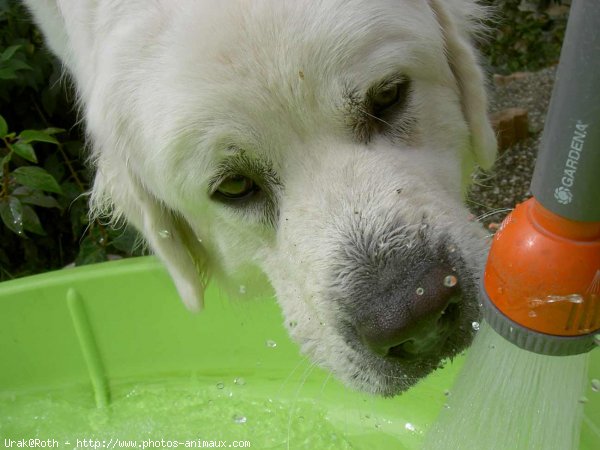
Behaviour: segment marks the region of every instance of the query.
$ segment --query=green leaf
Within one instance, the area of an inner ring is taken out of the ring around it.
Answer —
[[[0,115],[0,137],[5,137],[8,133],[8,126],[4,118]]]
[[[29,231],[39,235],[45,236],[46,234],[35,211],[29,206],[23,206],[23,228],[27,231]]]
[[[12,173],[18,183],[33,189],[38,189],[44,191],[62,194],[62,190],[56,180],[45,170],[39,167],[29,166],[16,168]]]
[[[0,163],[0,167],[2,167],[9,162],[10,162],[12,155],[12,151],[2,158],[2,159]],[[0,173],[0,180],[2,177],[2,173]]]
[[[100,243],[96,232],[84,238],[80,245],[79,252],[74,263],[78,266],[106,261],[107,256],[105,247]]]
[[[17,197],[10,196],[6,199],[0,200],[0,216],[3,222],[10,230],[19,235],[23,235],[23,230],[24,226],[23,219],[23,206]]]
[[[42,142],[51,143],[56,145],[60,144],[57,139],[51,135],[43,131],[37,130],[25,130],[20,133],[18,137],[20,142],[24,143],[37,142]]]
[[[130,227],[125,227],[124,229],[118,230],[109,230],[109,234],[111,237],[115,236],[110,243],[115,248],[130,255],[134,254],[143,247],[140,244],[143,240],[134,228]]]
[[[9,144],[9,148],[15,152],[18,155],[27,160],[31,162],[37,163],[38,161],[33,148],[30,144],[26,144],[21,142],[18,142],[10,145]]]
[[[0,71],[0,79],[9,80],[16,79],[18,78],[15,72],[12,68],[1,68]]]
[[[14,190],[12,194],[20,199],[22,203],[27,204],[48,208],[56,208],[61,209],[61,208],[58,202],[54,197],[42,194],[42,191],[36,190],[32,190],[25,186],[19,186]]]
[[[14,54],[22,45],[14,45],[5,49],[0,56],[0,61],[8,61]]]
[[[24,62],[20,60],[16,59],[10,61],[6,64],[6,68],[12,69],[13,71],[24,70],[33,70],[31,66]]]
[[[49,127],[49,128],[44,129],[43,132],[49,135],[52,135],[60,133],[65,132],[65,129],[53,127]]]

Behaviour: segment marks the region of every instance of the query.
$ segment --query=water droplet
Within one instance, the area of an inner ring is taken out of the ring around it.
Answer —
[[[217,389],[223,389],[225,385],[224,384],[223,382],[218,382],[216,385]]]
[[[201,243],[203,242],[202,238],[198,237],[197,236],[197,240],[200,244]]]
[[[167,239],[171,237],[171,233],[169,230],[163,229],[159,231],[158,234],[160,238]]]
[[[292,328],[296,327],[298,324],[298,322],[294,320],[295,321],[290,321],[289,323],[289,327]]]
[[[452,275],[449,275],[444,278],[444,283],[443,281],[444,286],[449,287],[454,287],[458,282],[457,278],[456,277]]]
[[[532,318],[533,318],[537,317],[537,313],[536,315],[535,311],[531,310],[533,311],[529,311],[528,316]]]
[[[243,424],[247,422],[247,418],[245,416],[239,415],[235,415],[232,417],[234,422],[238,424]]]
[[[423,288],[422,287],[418,287],[416,290],[416,294],[420,296],[422,296],[424,293],[425,292]]]
[[[444,404],[444,408],[446,409],[450,409],[450,405],[448,404]]]
[[[246,384],[246,380],[244,378],[240,377],[236,377],[234,380],[234,384],[242,386]]]
[[[595,344],[599,346],[600,346],[600,334],[595,334],[597,335],[594,335],[593,339]]]
[[[480,327],[480,323],[475,321],[473,323],[472,321],[472,326],[473,330],[478,331],[479,331]]]
[[[600,379],[592,379],[591,382],[591,387],[592,391],[596,392],[600,392]]]
[[[535,308],[547,304],[560,303],[564,302],[576,304],[581,304],[584,300],[582,296],[578,294],[570,294],[568,295],[549,295],[545,297],[541,298],[532,298],[528,299],[528,303],[531,308]]]
[[[246,286],[244,285],[240,285],[239,288],[239,293],[242,294],[246,294]]]
[[[590,400],[585,396],[581,396],[578,400],[578,402],[584,404],[588,402]]]
[[[277,343],[275,341],[271,340],[267,340],[266,342],[266,346],[270,348],[274,348],[277,347]]]
[[[452,246],[448,247],[448,252],[450,253],[454,253],[456,251],[456,247],[455,246]]]
[[[410,423],[406,423],[405,425],[405,429],[410,431],[415,432],[416,430],[415,426],[414,425]]]
[[[450,396],[451,394],[452,393],[448,390],[445,390],[444,393],[445,396]]]

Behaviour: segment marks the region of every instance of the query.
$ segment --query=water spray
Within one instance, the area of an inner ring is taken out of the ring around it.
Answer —
[[[518,206],[504,221],[494,237],[483,277],[480,296],[484,307],[484,317],[497,333],[519,347],[540,354],[558,356],[573,355],[587,352],[595,347],[594,336],[600,333],[600,32],[600,1],[573,1],[549,110],[531,186],[532,198]]]

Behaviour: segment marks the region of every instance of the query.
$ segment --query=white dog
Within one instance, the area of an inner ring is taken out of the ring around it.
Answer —
[[[27,0],[28,5],[52,49],[62,61],[76,85],[97,171],[91,199],[94,212],[133,222],[166,265],[186,306],[199,310],[209,274],[245,296],[264,295],[264,286],[273,286],[291,334],[307,355],[352,387],[391,396],[407,388],[469,344],[473,333],[471,323],[478,318],[476,287],[486,247],[481,227],[468,221],[463,196],[475,163],[487,169],[495,158],[495,138],[487,120],[483,79],[468,37],[479,14],[476,3],[465,0]]]

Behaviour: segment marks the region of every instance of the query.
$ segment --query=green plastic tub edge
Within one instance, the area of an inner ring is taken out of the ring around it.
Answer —
[[[329,410],[328,418],[333,422],[339,420],[344,430],[352,434],[353,404],[359,409],[366,404],[381,417],[387,418],[383,426],[372,434],[374,448],[386,441],[387,432],[406,448],[417,448],[423,432],[434,419],[444,402],[444,391],[450,388],[454,377],[460,367],[460,361],[434,374],[408,393],[393,399],[380,399],[349,391],[317,368],[305,377],[310,367],[287,336],[278,307],[273,300],[255,300],[231,302],[224,298],[214,286],[209,287],[206,297],[206,309],[198,314],[191,314],[183,307],[165,270],[154,257],[142,257],[47,273],[0,284],[0,394],[49,390],[81,385],[89,387],[89,408],[95,408],[94,402],[109,402],[112,386],[128,380],[155,380],[195,376],[208,376],[216,379],[239,376],[264,382],[254,384],[257,393],[271,396],[274,385],[279,396],[315,398]],[[583,427],[581,449],[598,449],[598,431],[600,427],[600,393],[592,393],[586,406],[587,425]],[[591,372],[596,379],[600,374],[600,351],[592,354]],[[81,343],[87,339],[92,341],[87,352],[88,364]],[[90,357],[94,368],[90,377]]]

